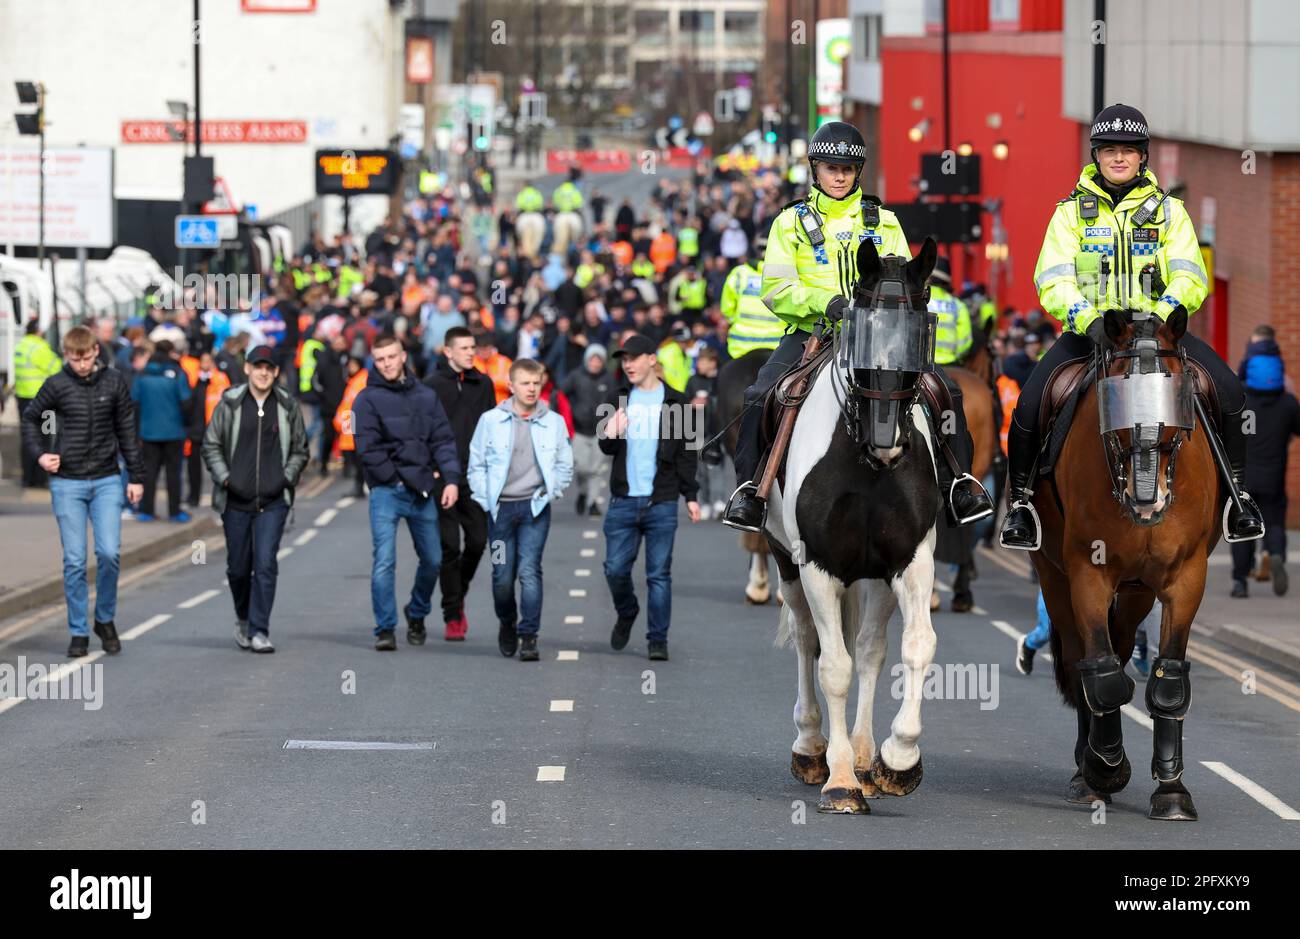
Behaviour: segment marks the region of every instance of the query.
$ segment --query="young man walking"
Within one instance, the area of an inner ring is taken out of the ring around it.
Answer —
[[[426,639],[425,618],[431,610],[431,600],[441,564],[439,509],[450,510],[457,502],[462,473],[452,428],[434,392],[416,379],[407,369],[407,354],[399,339],[390,334],[378,337],[372,347],[373,371],[353,404],[354,437],[370,492],[369,509],[373,550],[371,588],[376,651],[394,651],[397,614],[395,597],[396,535],[400,519],[406,519],[419,561],[410,601],[404,609],[409,645],[423,645]]]
[[[572,370],[566,377],[562,388],[571,405],[574,425],[573,446],[577,494],[576,509],[579,515],[599,516],[601,512],[599,494],[599,483],[608,471],[608,459],[601,453],[596,435],[600,408],[606,400],[614,382],[606,368],[607,353],[604,346],[591,342],[583,354],[583,368]]]
[[[135,412],[126,381],[119,370],[97,368],[98,345],[92,331],[79,325],[68,332],[63,341],[65,365],[42,383],[22,413],[23,444],[37,455],[40,468],[48,473],[54,514],[58,523],[63,552],[64,585],[71,639],[68,651],[70,658],[88,655],[87,522],[92,526],[96,564],[96,592],[93,627],[108,655],[122,650],[114,624],[120,556],[120,527],[123,504],[118,462],[119,452],[128,466],[127,501],[137,504],[143,496],[144,467],[135,422]]]
[[[668,660],[667,638],[671,613],[671,559],[677,523],[677,498],[684,497],[692,524],[700,520],[697,490],[698,440],[693,440],[696,425],[688,399],[657,377],[655,344],[645,336],[633,333],[612,356],[621,360],[624,377],[605,405],[607,416],[599,433],[601,451],[613,457],[610,484],[611,498],[603,527],[607,543],[604,570],[618,617],[610,638],[615,651],[626,647],[639,607],[630,575],[641,540],[645,539],[648,594],[647,650],[650,660]]]
[[[493,551],[493,599],[499,623],[498,646],[502,654],[511,658],[518,648],[520,661],[538,661],[537,641],[543,596],[541,560],[551,521],[550,503],[560,498],[572,475],[572,453],[564,420],[540,398],[544,368],[534,360],[518,359],[510,366],[510,397],[480,418],[470,445],[468,483],[474,498],[490,517],[489,542]],[[516,578],[521,586],[518,605],[515,594]]]
[[[146,473],[142,508],[136,519],[140,521],[154,521],[158,471],[165,467],[169,519],[174,522],[189,522],[190,516],[181,509],[181,457],[186,434],[186,418],[192,394],[188,379],[170,341],[165,339],[156,343],[153,354],[144,370],[131,385],[131,397],[138,403]]]
[[[227,546],[227,576],[236,612],[235,640],[240,648],[263,654],[276,651],[269,637],[269,621],[277,586],[279,545],[296,486],[308,459],[308,441],[303,415],[295,397],[276,382],[279,375],[274,348],[263,345],[251,351],[243,367],[248,380],[224,393],[214,410],[203,439],[202,456],[213,479],[212,507],[221,515]]]

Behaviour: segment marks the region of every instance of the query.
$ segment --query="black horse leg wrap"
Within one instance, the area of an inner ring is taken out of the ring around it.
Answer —
[[[1153,744],[1152,777],[1161,783],[1177,781],[1183,771],[1182,736],[1183,718],[1189,709],[1191,701],[1190,662],[1157,657],[1151,664],[1151,672],[1146,691],[1146,703],[1153,722]]]
[[[1111,766],[1119,765],[1124,756],[1122,736],[1121,715],[1120,710],[1114,710],[1102,715],[1092,715],[1088,740],[1089,748]]]
[[[1093,715],[1100,716],[1115,711],[1131,700],[1135,689],[1135,682],[1125,674],[1118,656],[1113,654],[1092,659],[1081,659],[1077,664],[1085,700]]]

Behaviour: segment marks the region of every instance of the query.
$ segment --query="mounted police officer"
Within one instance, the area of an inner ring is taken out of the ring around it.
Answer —
[[[735,457],[738,484],[723,520],[730,527],[752,531],[762,530],[766,514],[766,502],[758,497],[754,479],[760,457],[761,408],[755,403],[791,368],[799,363],[813,326],[823,316],[837,322],[848,307],[857,276],[856,257],[859,243],[869,237],[875,241],[879,254],[911,257],[908,242],[894,213],[882,208],[879,199],[862,193],[858,183],[866,155],[866,143],[856,128],[844,122],[829,122],[817,130],[807,148],[814,189],[804,198],[788,204],[774,222],[769,234],[763,269],[763,299],[769,309],[791,326],[746,392],[744,410]],[[992,501],[970,473],[971,445],[961,405],[960,389],[938,368],[947,389],[957,431],[949,439],[939,434],[940,444],[948,448],[965,474],[954,480],[945,459],[936,459],[940,486],[955,521],[962,525],[992,514]]]
[[[1110,308],[1146,310],[1164,320],[1180,308],[1190,314],[1200,306],[1208,292],[1208,280],[1193,225],[1181,201],[1164,193],[1147,167],[1149,144],[1147,120],[1135,107],[1116,103],[1097,114],[1090,137],[1093,162],[1084,166],[1073,192],[1058,204],[1047,231],[1034,276],[1043,308],[1063,322],[1066,331],[1033,371],[1021,393],[1009,431],[1009,510],[999,538],[1005,547],[1034,551],[1040,542],[1041,527],[1030,501],[1032,478],[1040,445],[1038,421],[1042,396],[1051,375],[1064,364],[1089,357],[1104,338],[1103,313]],[[1188,331],[1179,342],[1190,358],[1206,368],[1216,388],[1222,416],[1219,424],[1229,466],[1219,468],[1228,485],[1240,496],[1240,511],[1233,500],[1225,535],[1231,541],[1256,539],[1263,535],[1262,517],[1254,502],[1241,490],[1246,461],[1246,439],[1241,418],[1246,399],[1239,379],[1208,344]]]

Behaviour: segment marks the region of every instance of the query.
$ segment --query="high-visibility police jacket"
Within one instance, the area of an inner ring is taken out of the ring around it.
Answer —
[[[1073,193],[1059,202],[1050,222],[1035,271],[1035,282],[1042,306],[1070,330],[1081,333],[1107,309],[1138,309],[1154,312],[1164,320],[1180,303],[1192,314],[1208,295],[1208,280],[1194,228],[1182,201],[1163,194],[1152,171],[1115,206],[1097,180],[1097,168],[1091,163],[1084,167]],[[1148,295],[1139,277],[1142,267],[1154,262],[1165,285],[1164,293],[1154,300]]]
[[[963,358],[970,349],[973,342],[970,313],[965,303],[938,284],[932,284],[928,309],[936,314],[935,363],[942,365],[952,364]]]
[[[658,349],[657,357],[664,370],[664,381],[676,391],[683,393],[692,373],[692,363],[690,358],[675,340],[669,339]]]
[[[655,264],[646,258],[633,261],[630,268],[632,273],[635,277],[646,279],[653,279],[657,272]]]
[[[338,290],[337,297],[346,298],[350,296],[355,284],[364,284],[365,279],[364,274],[353,266],[346,264],[340,267],[338,274]]]
[[[574,284],[581,289],[585,288],[596,277],[604,273],[604,269],[603,265],[597,264],[588,264],[584,263],[579,265],[574,274]]]
[[[992,332],[997,320],[997,313],[996,304],[991,300],[986,300],[979,306],[978,315],[978,323],[981,329],[988,333]]]
[[[299,392],[305,395],[313,390],[313,380],[316,370],[318,353],[325,349],[324,343],[312,337],[303,343],[299,374]]]
[[[720,311],[729,324],[728,341],[728,356],[738,358],[755,349],[771,349],[777,346],[787,326],[769,310],[762,300],[763,263],[759,261],[756,267],[746,262],[734,267],[725,280],[720,301]]]
[[[304,270],[293,268],[291,272],[293,279],[295,288],[299,291],[303,291],[311,284],[312,280],[311,274]]]
[[[763,271],[763,301],[780,320],[808,332],[834,296],[850,297],[857,278],[856,260],[859,243],[869,237],[873,239],[880,254],[912,258],[907,240],[895,215],[856,188],[842,200],[834,200],[815,188],[805,199],[786,207],[776,218],[769,233]],[[878,220],[869,228],[864,220],[864,198],[872,200]],[[814,247],[805,220],[812,225],[819,219],[823,241]]]
[[[34,399],[46,379],[60,371],[63,362],[41,335],[24,335],[14,346],[14,393],[17,398]]]
[[[675,291],[677,301],[682,309],[693,311],[703,311],[707,305],[707,283],[698,276],[693,281],[683,278],[678,284]]]
[[[539,190],[532,186],[525,186],[519,193],[516,200],[516,207],[519,212],[541,212],[544,207],[544,199]]]
[[[699,233],[695,228],[688,226],[681,228],[678,232],[678,250],[680,255],[685,258],[693,258],[699,255]]]
[[[584,203],[583,197],[579,189],[570,181],[566,181],[555,190],[552,197],[552,202],[555,209],[561,212],[575,212],[581,209]]]

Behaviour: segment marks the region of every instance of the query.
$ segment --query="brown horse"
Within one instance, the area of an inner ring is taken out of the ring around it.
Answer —
[[[755,349],[740,357],[728,361],[720,370],[716,384],[716,397],[720,423],[728,428],[721,441],[726,454],[734,459],[739,432],[738,418],[743,407],[745,389],[757,380],[758,372],[770,356],[771,349]],[[769,546],[765,534],[751,532],[740,532],[741,549],[749,555],[748,580],[745,590],[746,602],[756,605],[765,605],[771,597],[771,582],[769,576]]]
[[[1144,390],[1135,428],[1102,435],[1099,396],[1107,394],[1106,414],[1124,413],[1110,389],[1122,386],[1089,380],[1050,480],[1038,486],[1033,500],[1044,531],[1041,549],[1032,554],[1052,624],[1051,641],[1057,688],[1079,715],[1075,759],[1078,770],[1071,781],[1069,801],[1089,803],[1125,788],[1131,769],[1123,749],[1120,708],[1131,700],[1135,685],[1123,670],[1132,653],[1137,627],[1158,597],[1163,607],[1159,657],[1152,661],[1145,702],[1153,720],[1153,777],[1157,782],[1149,813],[1152,819],[1194,820],[1198,815],[1183,781],[1182,720],[1191,701],[1186,657],[1191,624],[1203,596],[1209,554],[1219,538],[1223,503],[1206,429],[1196,427],[1187,390],[1164,399],[1177,402],[1162,411],[1144,391],[1167,380],[1161,388],[1185,388],[1187,361],[1176,345],[1186,329],[1186,313],[1176,311],[1166,323],[1112,310],[1105,315],[1106,347],[1102,372]]]

